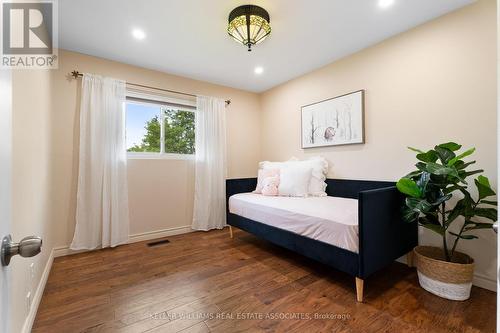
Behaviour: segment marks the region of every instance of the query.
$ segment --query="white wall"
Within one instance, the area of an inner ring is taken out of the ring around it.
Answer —
[[[478,162],[477,167],[483,168],[495,187],[497,185],[496,114],[497,92],[496,69],[496,0],[481,0],[476,3],[404,33],[263,93],[261,97],[262,119],[262,159],[283,160],[292,156],[303,157],[321,154],[325,156],[331,164],[329,177],[351,179],[396,180],[414,169],[415,157],[406,147],[411,146],[423,149],[431,148],[436,144],[449,141],[456,141],[467,147],[477,147],[474,157]],[[366,144],[302,150],[300,142],[300,107],[305,105],[361,89],[366,89],[365,132]],[[462,241],[459,249],[465,251],[476,260],[476,283],[495,287],[497,261],[496,250],[496,235],[490,230],[479,231],[480,240]],[[420,238],[423,243],[439,244],[440,240],[432,234],[426,233]]]
[[[82,54],[60,50],[59,55],[59,69],[51,72],[53,90],[52,95],[53,107],[51,111],[52,137],[51,145],[55,153],[55,166],[50,173],[55,178],[53,198],[59,205],[54,218],[58,233],[54,236],[57,247],[67,247],[70,243],[74,233],[78,166],[79,118],[79,96],[81,80],[70,79],[68,73],[75,70],[123,79],[129,82],[138,83],[156,87],[218,97],[231,100],[231,105],[227,109],[227,126],[228,176],[233,177],[255,176],[260,153],[260,113],[259,96],[256,94],[204,82],[189,79]],[[131,235],[141,237],[161,236],[163,232],[186,232],[191,225],[194,194],[194,167],[192,160],[150,159],[143,160],[129,159],[128,171]]]
[[[194,160],[160,160],[128,159],[128,168],[129,204],[131,225],[130,234],[134,236],[147,234],[155,231],[172,232],[185,232],[190,230],[190,223],[192,219],[194,192]]]
[[[18,70],[13,72],[13,121],[12,200],[12,235],[15,242],[29,235],[37,235],[43,238],[42,252],[38,256],[31,258],[14,257],[11,262],[12,278],[11,298],[12,332],[20,332],[26,320],[28,313],[26,303],[26,295],[30,292],[33,300],[44,271],[50,261],[51,250],[54,246],[56,233],[53,219],[55,210],[63,208],[53,201],[52,191],[58,180],[54,178],[50,171],[55,165],[53,147],[51,143],[53,120],[51,116],[51,91],[50,70]],[[34,264],[34,278],[30,276],[30,263]],[[37,291],[42,292],[42,288]]]

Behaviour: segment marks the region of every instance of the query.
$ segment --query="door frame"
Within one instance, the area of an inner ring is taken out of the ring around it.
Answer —
[[[12,141],[12,73],[10,69],[0,69],[0,242],[11,230],[11,186]],[[0,332],[10,332],[10,299],[11,273],[9,267],[0,266]]]

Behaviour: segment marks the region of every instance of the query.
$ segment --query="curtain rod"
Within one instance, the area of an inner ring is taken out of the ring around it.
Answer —
[[[188,93],[160,88],[144,85],[135,83],[131,83],[127,82],[128,85],[130,85],[143,88],[152,89],[166,92],[184,95],[193,97],[197,97],[197,95],[192,94]],[[76,79],[79,77],[83,77],[83,74],[76,70],[74,70],[69,74],[72,76]],[[226,106],[230,105],[231,104],[231,100],[226,100],[225,102]]]

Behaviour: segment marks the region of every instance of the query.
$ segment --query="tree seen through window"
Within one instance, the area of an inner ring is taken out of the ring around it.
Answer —
[[[161,152],[179,154],[194,154],[195,150],[195,112],[170,107],[158,106],[156,114],[142,112],[143,117],[131,114],[133,112],[140,112],[140,110],[135,110],[133,106],[128,105],[133,103],[127,103],[127,134],[129,131],[134,138],[127,138],[127,152],[136,152],[157,153]],[[162,120],[163,120],[164,140],[163,138],[164,146],[161,150],[162,141],[161,133]],[[142,125],[143,129],[135,128]],[[148,119],[143,118],[148,117]]]

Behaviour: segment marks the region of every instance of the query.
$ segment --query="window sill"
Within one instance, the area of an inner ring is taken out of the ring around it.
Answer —
[[[173,160],[194,160],[195,155],[193,154],[184,154],[162,153],[132,153],[128,152],[127,155],[127,159],[138,160],[150,160],[148,159],[156,160],[160,159]]]

